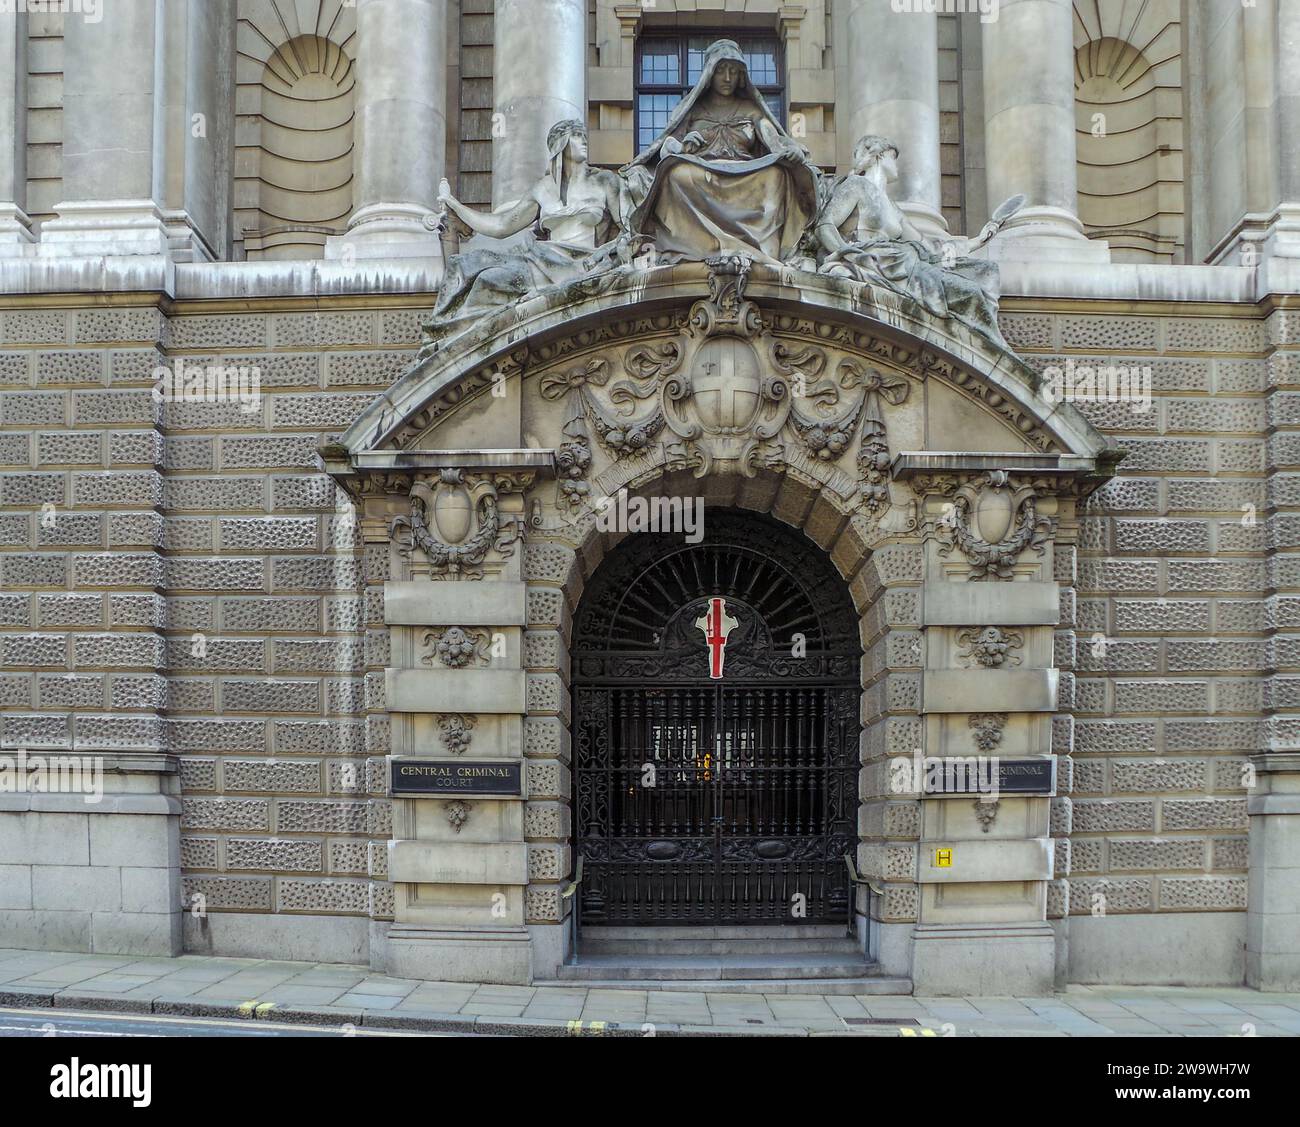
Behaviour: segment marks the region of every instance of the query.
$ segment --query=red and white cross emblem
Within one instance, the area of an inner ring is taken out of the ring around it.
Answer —
[[[720,597],[714,597],[709,600],[708,609],[705,616],[698,619],[695,624],[704,633],[709,652],[711,679],[722,679],[723,675],[726,642],[729,634],[738,624],[737,620],[727,614],[725,600]]]

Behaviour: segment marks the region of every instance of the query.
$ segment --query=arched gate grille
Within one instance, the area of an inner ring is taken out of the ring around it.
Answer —
[[[709,510],[704,542],[690,546],[679,536],[630,535],[601,566],[582,600],[574,643],[576,838],[585,865],[580,915],[584,924],[821,923],[846,920],[850,893],[843,856],[856,841],[860,650],[856,615],[841,579],[811,542],[783,526],[757,516]],[[710,651],[699,624],[719,596],[734,624],[726,640],[721,679],[710,676]]]

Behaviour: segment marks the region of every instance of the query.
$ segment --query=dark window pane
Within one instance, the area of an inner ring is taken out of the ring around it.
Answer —
[[[779,94],[768,94],[764,95],[766,103],[776,120],[784,125],[783,110],[783,97]]]
[[[637,143],[638,151],[642,150],[653,142],[665,128],[673,110],[681,99],[681,94],[640,94],[638,98],[638,134]]]
[[[697,82],[702,71],[704,55],[709,45],[715,40],[711,37],[697,37],[689,38],[687,49],[687,82],[692,85]]]
[[[779,81],[778,58],[779,45],[776,40],[744,40],[741,45],[751,79],[758,85],[774,85]],[[710,44],[717,39],[713,36],[693,36],[688,40],[687,61],[687,82],[693,85],[699,78],[702,69],[704,56]]]
[[[744,45],[747,64],[751,79],[758,85],[775,85],[778,81],[776,43],[755,42]]]
[[[678,43],[669,41],[645,42],[642,47],[640,81],[644,85],[673,85],[680,84],[680,63]]]

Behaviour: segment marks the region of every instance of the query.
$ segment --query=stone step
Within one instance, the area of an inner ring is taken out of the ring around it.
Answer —
[[[846,937],[799,939],[770,937],[663,939],[653,936],[642,938],[620,938],[592,937],[584,930],[579,941],[580,957],[599,955],[623,955],[627,956],[652,955],[704,956],[786,954],[799,953],[836,954],[849,959],[862,960],[861,950],[857,942]]]
[[[581,985],[589,989],[636,990],[713,993],[823,995],[856,996],[866,995],[889,996],[905,996],[913,994],[913,985],[910,979],[883,976],[850,978],[669,980],[655,979],[598,979],[582,980]],[[573,988],[574,980],[541,980],[534,984],[541,988]]]
[[[687,940],[716,939],[787,938],[794,940],[847,938],[844,924],[764,924],[758,925],[643,926],[586,925],[581,929],[581,939],[594,938],[615,940],[630,939],[683,939]]]
[[[870,966],[857,951],[849,954],[801,951],[796,953],[656,954],[589,954],[581,951],[576,961],[557,968],[557,978],[566,981],[614,980],[683,981],[850,979],[868,977]]]

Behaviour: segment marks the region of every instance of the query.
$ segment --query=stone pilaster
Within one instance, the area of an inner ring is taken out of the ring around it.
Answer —
[[[357,73],[355,206],[346,235],[326,241],[326,257],[439,257],[439,238],[432,228],[439,183],[444,174],[446,139],[447,35],[447,6],[444,0],[359,0],[357,15]]]
[[[1294,669],[1300,640],[1300,509],[1291,487],[1300,470],[1300,353],[1294,351],[1300,328],[1291,310],[1275,310],[1270,319],[1270,341],[1275,347],[1268,360],[1267,423],[1268,515],[1247,513],[1241,524],[1262,522],[1267,530],[1269,594],[1265,622],[1269,637],[1267,662],[1270,672],[1263,706],[1269,711],[1267,752],[1252,756],[1240,782],[1246,791],[1249,832],[1246,949],[1246,983],[1264,990],[1300,990],[1300,704],[1296,699]]]
[[[856,891],[859,928],[866,923],[865,950],[885,973],[905,978],[911,975],[911,937],[919,912],[919,890],[916,879],[921,806],[916,790],[901,779],[896,764],[911,764],[925,743],[920,713],[921,664],[920,599],[923,559],[920,541],[902,540],[877,546],[849,588],[862,615],[862,633],[865,652],[861,747],[858,873],[870,882],[871,896],[861,887]]]
[[[1078,216],[1074,95],[1074,59],[1071,0],[1002,0],[996,19],[982,23],[985,158],[989,208],[994,208],[1013,195],[1024,193],[1025,205],[989,246],[988,255],[1002,259],[1025,258],[1062,261],[1108,261],[1108,244],[1086,239]]]
[[[493,145],[493,204],[495,208],[523,197],[546,169],[548,131],[558,122],[567,119],[586,120],[586,0],[497,0],[495,11],[495,45]]]
[[[1050,992],[1062,961],[1050,916],[1060,916],[1064,884],[1054,884],[1053,800],[1062,786],[1061,765],[1053,750],[1056,710],[1070,708],[1058,665],[1061,592],[1056,577],[1054,536],[1063,519],[1074,518],[1067,472],[1053,455],[908,454],[895,461],[895,476],[911,482],[919,497],[925,545],[920,614],[924,657],[920,706],[925,752],[911,776],[921,807],[917,875],[920,891],[919,919],[913,933],[913,983],[918,994]],[[1043,764],[1056,782],[1022,794],[1000,788],[1000,771],[1011,761]]]
[[[211,0],[205,3],[165,5],[162,27],[167,62],[159,75],[157,105],[160,178],[157,188],[172,257],[177,261],[224,261],[230,258],[232,238],[231,220],[234,149],[234,86],[236,14],[234,0]]]
[[[64,21],[63,174],[64,200],[56,206],[57,217],[42,224],[42,254],[69,256],[167,253],[168,235],[162,210],[158,117],[162,100],[163,6],[146,0],[103,5],[101,21],[93,23],[77,17]]]
[[[528,713],[524,721],[524,749],[527,783],[524,834],[527,843],[529,885],[525,895],[526,921],[533,942],[534,978],[555,978],[558,965],[573,954],[574,898],[564,896],[563,882],[573,870],[572,828],[571,721],[568,655],[573,621],[565,590],[574,581],[577,557],[573,547],[556,541],[534,541],[524,548],[524,577],[527,583],[524,659]]]
[[[0,22],[0,256],[21,254],[34,240],[31,230],[31,222],[26,213],[26,186],[27,108],[26,87],[27,65],[27,17],[25,13],[8,14]]]
[[[1245,70],[1248,75],[1253,69],[1253,58],[1267,53],[1271,82],[1272,112],[1276,123],[1269,139],[1262,138],[1251,148],[1270,164],[1276,180],[1267,197],[1268,205],[1263,217],[1261,252],[1266,271],[1261,293],[1300,289],[1300,80],[1295,55],[1300,39],[1300,11],[1294,3],[1278,0],[1257,11],[1243,5],[1239,14],[1247,18],[1245,41],[1248,53]],[[1270,9],[1276,9],[1269,23]]]
[[[144,0],[104,5],[100,21],[67,18],[64,31],[63,172],[64,199],[55,206],[56,217],[42,224],[40,254],[58,257],[97,257],[103,255],[166,255],[179,262],[228,259],[232,240],[230,219],[234,132],[233,108],[235,9],[234,0],[216,0],[203,4],[157,4]]]
[[[1274,752],[1251,757],[1255,779],[1248,798],[1248,812],[1250,817],[1246,971],[1247,984],[1263,991],[1300,991],[1300,752]]]
[[[539,451],[424,451],[401,455],[369,455],[371,475],[333,462],[332,447],[326,458],[328,469],[363,500],[365,526],[387,529],[389,566],[382,588],[383,624],[388,628],[381,701],[389,719],[387,771],[457,769],[461,764],[517,771],[521,782],[515,793],[455,792],[439,787],[424,795],[390,787],[393,831],[381,869],[392,888],[391,924],[372,947],[372,962],[391,974],[451,981],[528,983],[534,975],[524,899],[531,859],[525,841],[526,801],[531,783],[524,766],[526,588],[522,578],[523,491],[547,460]]]
[[[847,17],[848,130],[840,130],[841,166],[847,168],[856,139],[868,134],[884,136],[899,146],[899,179],[893,194],[900,207],[924,234],[941,235],[948,231],[941,210],[937,17],[933,11],[896,12],[891,5],[869,0],[852,0]]]

